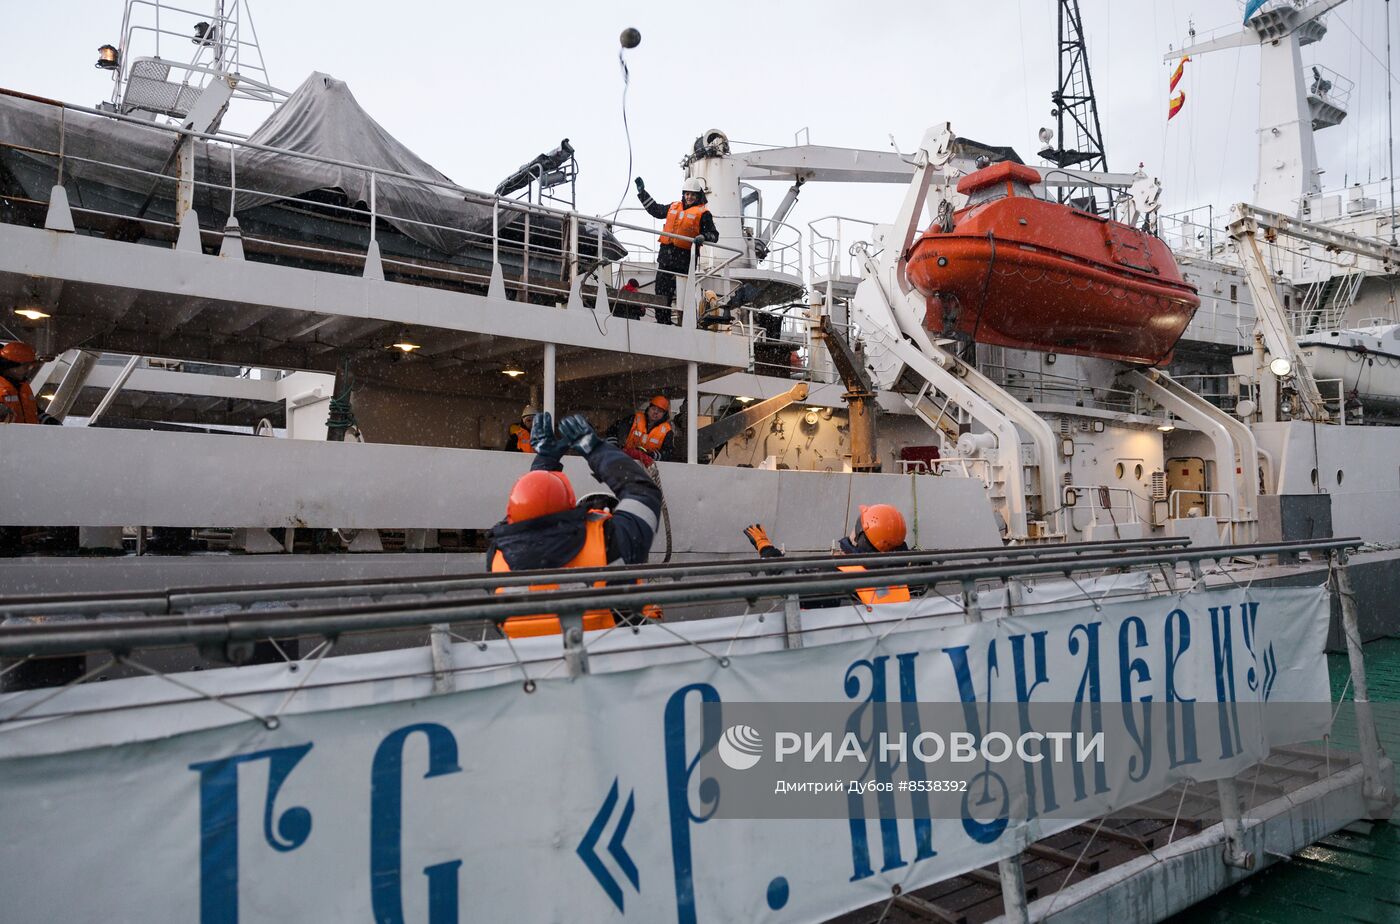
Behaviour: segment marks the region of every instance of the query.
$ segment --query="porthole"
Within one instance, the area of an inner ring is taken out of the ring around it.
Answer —
[[[1134,476],[1136,480],[1141,481],[1144,473],[1144,469],[1143,464],[1139,463],[1134,466]]]
[[[1318,470],[1313,468],[1310,474],[1312,485],[1317,486],[1319,482],[1319,475]]]
[[[1336,475],[1336,483],[1340,486],[1343,482],[1344,476],[1344,472],[1342,469],[1338,469]]]
[[[1124,463],[1120,462],[1115,465],[1115,474],[1117,478],[1121,480],[1125,474],[1125,468]]]

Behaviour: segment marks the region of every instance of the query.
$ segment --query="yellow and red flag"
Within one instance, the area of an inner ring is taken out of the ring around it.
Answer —
[[[1191,60],[1189,56],[1184,56],[1179,62],[1170,79],[1169,91],[1174,91],[1183,75],[1185,63]]]
[[[1184,90],[1177,92],[1177,86],[1183,76],[1185,63],[1190,60],[1189,56],[1184,56],[1178,63],[1170,79],[1169,86],[1169,94],[1176,90],[1169,98],[1168,121],[1179,113],[1184,105],[1185,97]]]

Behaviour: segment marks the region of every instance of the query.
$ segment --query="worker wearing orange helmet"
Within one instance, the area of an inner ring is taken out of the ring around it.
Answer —
[[[670,401],[663,395],[654,395],[647,406],[633,415],[619,419],[612,427],[612,439],[630,455],[640,460],[670,461],[674,454],[674,428],[670,421]]]
[[[29,383],[41,365],[33,349],[29,344],[19,341],[13,341],[0,344],[0,424],[9,423],[38,424],[42,422],[57,421],[40,412]]]
[[[615,446],[602,439],[581,414],[562,419],[557,437],[550,413],[544,412],[535,415],[531,436],[535,455],[531,470],[515,482],[507,503],[506,518],[488,533],[487,559],[491,572],[571,568],[599,568],[614,564],[637,564],[647,561],[661,509],[662,493],[640,465]],[[573,486],[562,470],[561,457],[571,449],[586,459],[595,478],[612,491],[618,501],[610,512],[601,504],[591,509],[577,506]],[[559,633],[559,620],[552,614],[508,618],[502,627],[507,636],[516,637]],[[611,610],[586,611],[584,629],[608,628],[615,624]],[[530,585],[528,591],[556,589],[558,585]]]
[[[860,505],[858,518],[850,533],[837,541],[833,549],[833,555],[865,555],[889,552],[909,551],[906,542],[907,526],[898,508],[888,504]],[[906,584],[856,589],[857,598],[867,605],[908,602],[912,597]],[[773,544],[760,524],[753,524],[743,531],[762,558],[781,557],[784,553]],[[867,571],[864,565],[837,565],[838,570],[850,573]]]

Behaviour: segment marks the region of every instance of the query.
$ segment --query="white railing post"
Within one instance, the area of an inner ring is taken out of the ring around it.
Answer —
[[[377,173],[370,172],[370,221],[369,230],[371,243],[376,241],[377,227]]]
[[[543,368],[542,399],[544,411],[554,417],[556,408],[556,363],[557,351],[556,344],[548,342],[544,344],[543,357]]]
[[[689,330],[696,327],[696,288],[695,279],[698,260],[698,246],[693,242],[689,250],[688,270],[685,278],[683,291],[678,292],[676,306],[681,312],[681,325]]]

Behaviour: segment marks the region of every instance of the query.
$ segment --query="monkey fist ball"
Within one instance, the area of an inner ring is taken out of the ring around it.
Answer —
[[[630,49],[637,47],[640,43],[641,39],[640,31],[635,28],[630,27],[623,30],[620,36],[620,42],[623,48]]]

